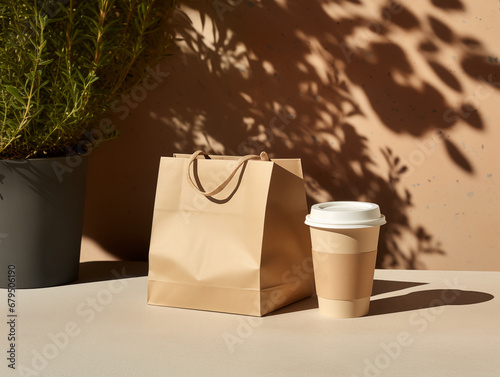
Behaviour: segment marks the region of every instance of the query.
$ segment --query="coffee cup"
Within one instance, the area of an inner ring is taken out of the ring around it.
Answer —
[[[350,201],[335,201],[333,202],[319,203],[312,206],[310,214],[306,216],[306,223],[310,228],[316,291],[318,298],[319,312],[326,316],[338,318],[350,318],[363,316],[368,313],[373,282],[380,226],[386,223],[385,217],[380,212],[379,206],[373,203]]]

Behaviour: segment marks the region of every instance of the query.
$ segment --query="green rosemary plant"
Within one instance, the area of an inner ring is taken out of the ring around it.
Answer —
[[[165,26],[165,21],[175,5],[175,0],[3,0],[0,4],[0,159],[21,159],[64,155],[82,140],[82,136],[92,128],[121,94],[130,90],[146,76],[148,67],[155,64],[166,55],[170,38]],[[110,138],[115,136],[115,132],[108,134]]]

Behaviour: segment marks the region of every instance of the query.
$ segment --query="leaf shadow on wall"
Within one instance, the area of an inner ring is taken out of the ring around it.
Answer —
[[[125,239],[119,248],[111,236],[98,231],[105,208],[96,206],[89,213],[85,233],[114,254],[130,259],[143,259],[147,252],[159,156],[202,149],[210,153],[236,155],[266,151],[273,157],[302,157],[309,203],[330,200],[365,200],[379,203],[389,222],[382,228],[377,267],[422,268],[421,254],[445,254],[431,232],[411,219],[412,197],[400,179],[412,169],[387,145],[381,152],[386,161],[374,161],[368,138],[356,130],[354,119],[369,116],[359,105],[356,97],[361,90],[376,115],[390,132],[424,140],[432,137],[443,141],[451,162],[470,174],[474,173],[473,165],[447,135],[447,131],[460,126],[484,129],[481,114],[473,103],[451,103],[449,92],[460,94],[463,90],[462,79],[439,63],[438,54],[443,43],[456,49],[463,62],[463,68],[472,79],[483,82],[498,67],[487,62],[480,42],[453,30],[432,13],[425,20],[413,14],[411,10],[393,2],[385,2],[377,15],[363,13],[364,3],[358,0],[309,2],[245,1],[231,3],[220,1],[207,2],[182,1],[190,13],[177,12],[172,26],[180,40],[173,56],[164,63],[170,75],[159,100],[149,101],[147,111],[135,115],[148,118],[147,132],[132,131],[128,122],[123,124],[120,148],[111,148],[116,159],[127,159],[126,151],[133,148],[141,157],[141,165],[154,167],[134,170],[135,180],[143,183],[140,191],[131,193],[124,183],[120,191],[102,195],[99,200],[116,205],[131,194],[140,202],[134,203],[133,216],[106,213],[107,221],[122,224],[121,229],[140,230],[141,235],[132,243]],[[394,36],[406,34],[420,41],[417,51],[427,63],[427,72],[416,71],[405,48]],[[436,1],[429,8],[429,12],[451,11],[462,12],[464,8],[460,1]],[[118,183],[104,173],[110,167],[97,166],[100,186],[108,179],[111,186]],[[387,174],[380,174],[380,166],[387,167]],[[401,241],[412,237],[413,242]],[[433,84],[440,79],[442,85]]]

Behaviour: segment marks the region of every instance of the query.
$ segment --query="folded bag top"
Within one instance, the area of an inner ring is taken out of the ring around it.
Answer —
[[[200,150],[191,155],[177,154],[173,157],[161,157],[154,210],[149,257],[148,304],[261,316],[276,309],[311,295],[313,291],[312,259],[308,229],[303,222],[307,209],[300,159],[269,159],[268,154],[242,156],[209,156]]]

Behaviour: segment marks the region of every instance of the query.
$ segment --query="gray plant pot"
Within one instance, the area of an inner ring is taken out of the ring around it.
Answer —
[[[8,287],[8,270],[15,270],[15,280],[16,288],[37,288],[64,284],[77,279],[78,275],[82,230],[88,155],[55,158],[18,160],[0,160],[0,287],[4,288]]]

